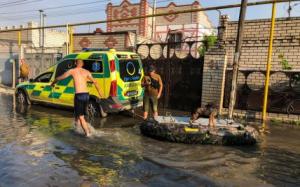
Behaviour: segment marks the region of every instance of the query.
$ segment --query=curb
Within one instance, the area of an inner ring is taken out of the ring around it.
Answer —
[[[9,94],[14,94],[15,93],[15,89],[7,87],[6,86],[0,85],[0,93]]]

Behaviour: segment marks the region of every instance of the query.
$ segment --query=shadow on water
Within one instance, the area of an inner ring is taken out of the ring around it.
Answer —
[[[271,134],[265,136],[259,145],[251,147],[236,147],[189,145],[171,143],[154,140],[140,135],[138,125],[139,121],[123,115],[111,115],[107,118],[96,120],[93,125],[102,135],[88,139],[75,133],[72,129],[73,120],[72,112],[39,106],[26,107],[22,106],[14,107],[13,97],[0,94],[0,153],[0,186],[130,186],[268,186],[272,185],[287,186],[299,186],[300,144],[297,139],[300,133],[300,128],[290,129],[283,127],[271,127]]]

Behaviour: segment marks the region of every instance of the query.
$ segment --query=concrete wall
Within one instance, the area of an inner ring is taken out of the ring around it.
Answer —
[[[45,37],[44,39],[45,43],[44,47],[62,47],[67,40],[67,34],[65,31],[52,29],[45,29]],[[29,44],[35,47],[39,47],[40,37],[40,31],[38,30],[23,30],[25,31],[21,31],[21,40],[22,44],[26,44],[31,43]],[[5,41],[5,40],[10,41],[18,41],[18,32],[14,31],[15,32],[4,32],[0,33],[0,40]],[[16,27],[17,26],[6,27],[2,27],[1,26],[0,31],[10,30],[8,29],[26,28],[39,27],[38,23],[32,22],[28,22],[28,24],[27,25],[23,25]]]
[[[32,74],[31,72],[30,77],[32,77],[43,71],[53,64],[53,57],[58,53],[64,53],[62,48],[65,48],[65,42],[67,41],[66,32],[52,29],[45,29],[44,59],[42,64],[42,49],[38,47],[40,47],[40,34],[39,30],[29,30],[21,31],[21,44],[23,49],[22,51],[18,45],[18,41],[19,37],[18,32],[0,32],[0,84],[11,85],[12,83],[12,65],[10,62],[13,58],[16,62],[16,72],[18,77],[19,68],[18,63],[20,58],[24,58],[31,68]],[[22,25],[18,27],[14,26],[8,27],[4,27],[0,28],[0,31],[4,31],[9,29],[26,28],[37,27],[38,23],[30,22],[26,26]],[[28,56],[35,56],[29,58]],[[29,53],[29,55],[25,55]],[[50,56],[49,58],[46,56]]]
[[[194,40],[201,40],[204,35],[209,35],[213,33],[213,26],[205,12],[196,12],[192,13],[187,13],[174,15],[170,14],[171,15],[157,17],[155,23],[156,27],[155,32],[155,37],[156,41],[165,42],[167,38],[167,36],[170,31],[181,32],[184,39],[189,38],[185,41]],[[201,8],[199,1],[195,1],[190,4],[178,5],[172,2],[167,5],[168,6],[162,7],[157,7],[157,13],[169,13],[173,12],[178,11],[188,10]]]
[[[0,84],[9,85],[11,85],[13,77],[12,76],[12,71],[13,67],[11,61],[12,63],[12,60],[18,62],[19,56],[19,48],[16,42],[4,42],[0,40],[0,80]]]

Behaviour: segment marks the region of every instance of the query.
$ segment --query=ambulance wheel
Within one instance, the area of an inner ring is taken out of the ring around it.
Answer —
[[[24,90],[18,90],[16,94],[16,100],[18,104],[23,105],[29,105],[30,103],[28,99],[27,95],[26,95]]]
[[[107,115],[108,114],[104,112],[102,108],[95,100],[91,99],[88,104],[87,110],[87,114],[90,120],[91,119],[98,117],[106,117]]]

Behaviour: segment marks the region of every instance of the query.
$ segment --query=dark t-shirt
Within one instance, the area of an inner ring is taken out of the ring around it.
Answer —
[[[160,75],[159,75],[155,73],[150,77],[151,76],[144,76],[143,80],[142,81],[143,86],[144,84],[145,90],[145,94],[149,95],[150,96],[158,96],[159,88],[161,85],[162,87],[162,81]]]

